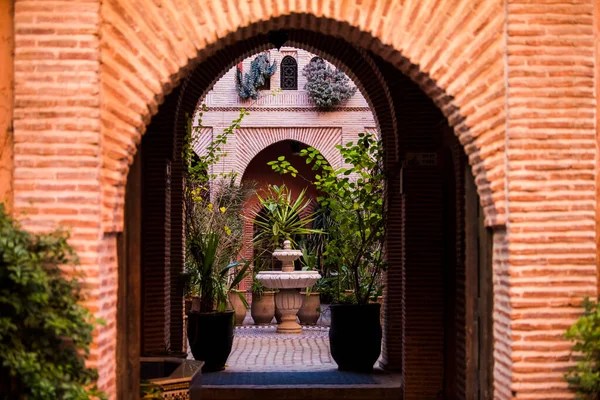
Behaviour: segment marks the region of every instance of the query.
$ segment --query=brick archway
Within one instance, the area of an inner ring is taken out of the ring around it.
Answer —
[[[125,4],[108,3],[103,7],[106,17],[103,26],[103,61],[107,67],[103,73],[103,86],[108,93],[103,110],[104,136],[106,145],[103,155],[103,218],[105,231],[119,231],[122,224],[122,207],[126,172],[132,160],[132,152],[161,101],[183,79],[189,78],[191,70],[218,53],[219,60],[201,73],[204,92],[214,84],[225,70],[244,58],[269,46],[264,33],[276,29],[298,29],[303,31],[297,39],[290,37],[290,44],[325,56],[342,69],[358,84],[372,108],[389,107],[389,96],[381,79],[361,80],[358,76],[373,69],[365,57],[352,59],[339,52],[335,45],[319,40],[325,37],[343,38],[357,47],[369,50],[388,61],[417,82],[448,118],[474,167],[478,188],[489,226],[503,225],[505,211],[502,206],[504,195],[503,166],[501,162],[504,145],[503,68],[499,39],[494,36],[502,29],[499,2],[489,0],[473,11],[470,20],[477,21],[477,15],[482,14],[480,23],[471,22],[463,30],[462,41],[447,49],[441,44],[419,47],[409,46],[415,54],[411,58],[406,35],[394,35],[391,22],[386,29],[379,25],[374,35],[364,28],[366,21],[359,15],[371,15],[372,7],[359,6],[353,15],[336,15],[342,11],[335,8],[312,10],[302,13],[285,14],[282,10],[265,10],[260,6],[248,3],[250,14],[244,14],[240,9],[226,10],[237,16],[250,15],[254,17],[240,28],[226,19],[213,19],[215,39],[201,39],[196,30],[186,26],[175,29],[166,13],[154,23],[166,30],[162,41],[155,48],[163,48],[174,57],[150,65],[149,61],[161,56],[143,44],[147,29],[144,25],[139,33],[134,32],[136,10]],[[387,22],[396,12],[406,17],[409,10],[391,10],[389,5],[378,9]],[[457,31],[456,21],[450,26],[438,25],[433,31]],[[461,62],[447,65],[444,56],[461,55]],[[425,28],[405,19],[407,29],[417,32]],[[225,63],[229,54],[219,51],[227,46],[239,55]],[[395,121],[391,119],[389,128],[380,126],[384,139],[390,136],[385,130],[394,131]],[[470,54],[464,54],[456,48],[468,41]],[[221,4],[216,5],[210,12],[221,12]],[[499,17],[482,19],[496,11]],[[124,90],[127,96],[113,96],[120,90]],[[485,155],[492,152],[495,158],[487,160]],[[254,14],[253,5],[263,13]],[[183,40],[176,40],[175,31]]]
[[[204,2],[137,2],[112,0],[77,2],[15,2],[14,103],[14,202],[17,212],[24,211],[23,226],[40,232],[60,223],[72,228],[73,240],[89,278],[89,307],[109,324],[98,331],[91,363],[100,366],[101,386],[113,391],[116,284],[116,234],[122,229],[123,201],[127,171],[146,127],[170,92],[181,91],[181,82],[203,62],[244,41],[248,55],[264,44],[255,37],[276,28],[303,29],[310,35],[341,39],[375,54],[409,76],[443,110],[470,161],[483,205],[486,225],[495,227],[494,270],[496,305],[496,357],[501,365],[495,373],[499,398],[532,397],[542,388],[548,396],[563,397],[568,393],[561,373],[569,364],[560,332],[579,313],[578,298],[596,294],[596,258],[594,222],[597,94],[592,92],[598,61],[594,57],[594,0],[569,3],[458,0],[445,2],[376,0],[357,2],[325,0],[294,2],[290,0],[230,2],[211,0]],[[343,61],[341,50],[332,47],[315,51]],[[219,77],[220,62],[203,71],[208,80]],[[389,96],[372,92],[367,96],[374,105]],[[355,82],[359,71],[351,68]]]
[[[287,140],[293,140],[318,149],[328,162],[335,167],[339,167],[341,162],[338,151],[334,148],[337,143],[332,140],[328,142],[325,138],[329,137],[333,139],[335,135],[339,136],[341,141],[341,132],[338,128],[305,127],[300,128],[241,128],[236,132],[235,145],[239,149],[235,159],[233,168],[238,174],[240,180],[244,172],[254,157],[267,147],[275,143]]]
[[[389,189],[388,206],[390,216],[388,220],[388,240],[391,245],[387,254],[390,267],[387,272],[387,282],[394,282],[387,288],[394,294],[387,297],[384,305],[383,364],[390,370],[404,370],[404,296],[402,288],[405,278],[404,273],[404,202],[399,188],[400,180],[398,175],[400,163],[399,156],[402,151],[397,131],[396,110],[380,68],[367,52],[356,48],[346,41],[315,32],[290,29],[288,33],[290,45],[302,48],[329,59],[332,63],[346,71],[360,89],[372,109],[384,143],[385,154],[384,161],[388,176]],[[185,134],[188,116],[193,114],[199,101],[208,91],[220,76],[242,59],[269,46],[267,34],[259,34],[248,39],[235,42],[199,63],[187,77],[165,100],[149,127],[149,134],[171,134],[174,141],[172,145],[173,161],[179,157],[182,139]],[[180,187],[181,171],[178,171],[177,162],[172,162],[171,182],[176,182],[174,187]],[[458,109],[443,107],[442,113],[451,111],[449,122],[456,121]],[[452,101],[448,95],[433,100],[447,105]],[[480,184],[487,181],[486,172],[480,171]],[[430,96],[439,88],[429,86],[426,93]],[[176,191],[171,191],[171,204],[176,204]],[[417,80],[421,85],[428,77],[420,74],[422,81]],[[411,369],[416,359],[410,354]],[[487,211],[494,210],[493,202]],[[398,68],[391,66],[399,75]]]

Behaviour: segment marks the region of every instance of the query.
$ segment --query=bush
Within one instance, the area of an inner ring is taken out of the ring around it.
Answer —
[[[600,356],[600,309],[597,302],[591,301],[586,297],[583,304],[585,309],[584,315],[566,331],[565,337],[573,342],[573,351],[579,353],[580,357],[575,367],[568,372],[565,377],[571,387],[575,389],[579,399],[595,399],[599,398],[600,390],[600,370],[599,366]]]
[[[97,378],[96,370],[85,367],[85,360],[88,355],[95,321],[89,311],[80,304],[83,299],[79,282],[75,279],[64,277],[60,265],[73,264],[77,260],[73,250],[67,243],[68,235],[59,231],[45,235],[35,235],[22,230],[5,212],[4,206],[0,203],[0,352],[2,356],[0,394],[9,398],[44,399],[70,399],[81,400],[93,397],[106,398],[94,385]]]
[[[327,65],[323,59],[316,57],[303,69],[303,74],[307,79],[304,89],[308,92],[309,99],[319,107],[327,109],[335,106],[352,97],[356,92],[357,88],[350,86],[350,80],[341,70],[334,69]]]

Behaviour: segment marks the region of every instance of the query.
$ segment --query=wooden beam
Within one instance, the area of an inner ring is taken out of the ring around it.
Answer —
[[[465,321],[466,377],[466,399],[477,399],[479,390],[476,377],[478,376],[478,322],[477,313],[478,273],[478,253],[479,247],[478,243],[479,217],[479,200],[473,176],[471,172],[471,167],[466,167],[465,172],[465,273]]]

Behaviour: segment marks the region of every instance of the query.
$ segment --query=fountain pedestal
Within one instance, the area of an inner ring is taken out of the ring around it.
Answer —
[[[316,281],[322,277],[315,271],[294,271],[293,261],[302,255],[301,251],[291,249],[291,245],[289,241],[284,241],[284,249],[278,249],[272,254],[283,262],[282,271],[275,271],[259,272],[256,277],[266,288],[275,289],[279,289],[279,291],[275,296],[275,302],[278,309],[282,315],[282,322],[278,325],[277,332],[282,333],[293,334],[302,332],[302,328],[296,321],[297,313],[303,304],[304,296],[300,294],[298,289],[313,286]]]

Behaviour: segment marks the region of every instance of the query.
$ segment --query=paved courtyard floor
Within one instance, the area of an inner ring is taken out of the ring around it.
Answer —
[[[303,333],[294,335],[290,334],[276,334],[276,325],[264,326],[245,325],[236,329],[232,351],[228,360],[226,371],[237,372],[244,371],[255,372],[325,370],[338,367],[330,356],[328,333],[329,328],[321,326],[303,326]]]
[[[248,314],[243,326],[236,327],[233,346],[224,371],[203,374],[203,397],[221,400],[245,399],[252,400],[265,400],[276,399],[303,400],[308,398],[315,400],[327,399],[366,400],[397,398],[401,396],[401,377],[396,374],[387,374],[377,368],[370,374],[363,374],[337,371],[337,365],[331,357],[329,345],[329,320],[322,320],[315,326],[303,326],[302,334],[276,334],[277,325],[256,326]]]

